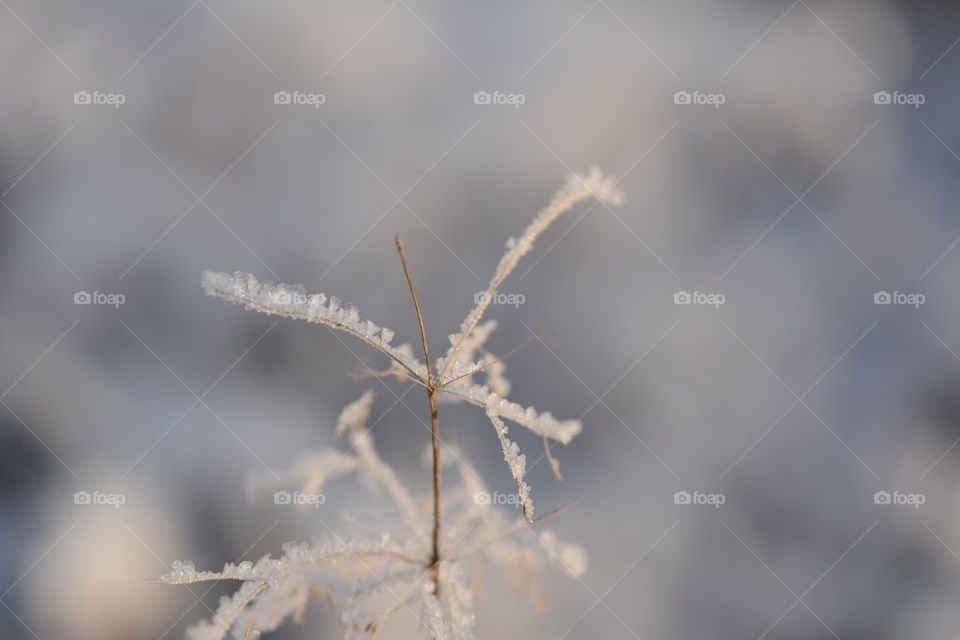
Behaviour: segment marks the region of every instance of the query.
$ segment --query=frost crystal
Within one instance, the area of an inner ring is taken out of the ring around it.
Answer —
[[[499,396],[486,387],[479,385],[468,386],[457,384],[448,386],[446,392],[466,401],[527,428],[539,435],[568,444],[582,429],[581,423],[577,420],[558,421],[550,412],[539,413],[532,407],[524,407]]]
[[[529,521],[533,522],[533,504],[531,499],[529,486],[523,479],[526,472],[526,456],[520,452],[518,445],[507,438],[508,428],[494,411],[488,407],[487,414],[494,425],[503,451],[504,457],[512,475],[518,484],[518,494],[520,498],[524,517]]]

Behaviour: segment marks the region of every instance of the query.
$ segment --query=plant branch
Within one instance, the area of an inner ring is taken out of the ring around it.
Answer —
[[[377,370],[373,369],[365,363],[353,363],[348,371],[348,375],[353,379],[358,380],[368,379],[372,378],[380,380],[386,379],[392,376],[396,377],[399,381],[406,381],[417,384],[425,388],[428,388],[426,381],[423,381],[419,376],[413,377],[403,369],[395,367],[389,369]]]
[[[427,371],[427,378],[428,387],[433,387],[433,382],[432,369],[430,359],[423,316],[420,303],[409,269],[402,241],[397,235],[395,241],[396,245],[401,261],[404,273],[415,307],[425,359],[425,363]]]
[[[395,242],[416,311],[427,372],[427,390],[431,414],[432,450],[433,484],[434,499],[433,510],[433,526],[431,544],[431,557],[428,565],[434,585],[434,595],[439,598],[440,588],[439,563],[440,559],[441,492],[440,440],[439,436],[438,405],[439,385],[434,383],[433,374],[421,305],[409,269],[402,240],[396,235]]]

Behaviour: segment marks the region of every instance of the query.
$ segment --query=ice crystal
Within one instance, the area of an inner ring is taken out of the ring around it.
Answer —
[[[523,479],[526,472],[526,456],[521,453],[518,445],[507,438],[508,428],[499,417],[489,406],[486,413],[494,425],[502,448],[503,454],[511,473],[518,485],[518,494],[520,498],[523,514],[526,519],[532,521],[533,505],[530,496],[530,488]]]

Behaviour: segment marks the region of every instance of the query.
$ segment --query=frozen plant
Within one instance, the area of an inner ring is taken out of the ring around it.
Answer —
[[[255,495],[295,484],[307,495],[321,492],[326,481],[356,473],[373,489],[386,493],[396,509],[397,521],[351,522],[354,530],[342,536],[329,529],[313,543],[287,543],[278,559],[267,555],[256,562],[228,563],[220,572],[198,571],[190,561],[178,561],[158,580],[172,585],[228,579],[241,583],[234,595],[223,597],[213,618],[189,629],[189,640],[221,640],[229,634],[243,640],[274,630],[288,619],[302,621],[309,599],[326,596],[339,600],[346,638],[374,634],[388,616],[405,608],[415,612],[432,638],[462,640],[473,636],[472,592],[464,581],[464,568],[472,560],[483,556],[518,577],[537,605],[542,600],[532,573],[550,563],[577,577],[586,570],[586,555],[580,546],[561,542],[551,531],[532,531],[534,509],[525,475],[526,457],[509,437],[508,421],[542,436],[546,457],[558,479],[560,470],[550,451],[550,440],[566,444],[582,430],[578,420],[562,420],[506,399],[509,388],[503,361],[483,348],[497,323],[481,320],[497,290],[539,236],[558,216],[591,197],[613,205],[623,201],[613,179],[593,169],[586,176],[572,175],[517,239],[510,239],[486,291],[466,317],[443,356],[431,361],[421,307],[400,238],[396,244],[418,321],[424,362],[420,362],[409,345],[392,346],[393,331],[361,318],[356,308],[321,293],[311,294],[299,285],[260,283],[252,274],[203,272],[202,284],[207,293],[262,313],[305,320],[352,334],[389,357],[390,367],[371,376],[395,376],[423,387],[429,400],[432,438],[424,459],[433,477],[433,501],[417,501],[377,451],[367,425],[375,395],[370,390],[342,410],[336,426],[336,437],[349,436],[344,449],[329,448],[302,456],[291,469],[275,476],[251,478],[250,489]],[[455,462],[440,457],[439,402],[464,402],[481,407],[492,424],[510,472],[517,484],[516,499],[524,517],[515,522],[492,505],[487,488],[458,451],[448,448]],[[445,467],[454,482],[441,493],[441,480]]]

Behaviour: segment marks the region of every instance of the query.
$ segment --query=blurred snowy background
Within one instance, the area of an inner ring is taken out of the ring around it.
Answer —
[[[493,574],[477,600],[480,638],[957,638],[960,629],[960,400],[959,249],[960,127],[957,122],[960,11],[949,2],[476,2],[229,2],[214,0],[138,3],[0,0],[0,300],[0,637],[123,640],[177,638],[224,592],[143,584],[179,557],[205,567],[277,551],[286,540],[308,538],[346,509],[377,511],[350,483],[332,485],[323,508],[305,515],[271,503],[249,503],[242,489],[247,472],[284,467],[299,451],[328,444],[338,409],[368,386],[344,375],[357,361],[382,362],[360,344],[344,345],[321,327],[266,318],[205,297],[198,284],[201,269],[240,270],[337,294],[412,342],[418,334],[391,237],[404,237],[435,344],[455,329],[497,263],[506,237],[517,234],[570,171],[596,165],[622,178],[624,208],[582,207],[555,225],[502,290],[524,296],[524,305],[493,308],[501,325],[492,347],[505,352],[536,334],[540,339],[507,362],[515,396],[562,417],[583,417],[586,433],[558,453],[567,479],[559,484],[541,463],[529,475],[541,512],[576,501],[551,527],[588,548],[592,566],[583,581],[544,577],[550,610],[541,617]],[[419,454],[429,437],[412,413],[427,411],[419,392],[398,403],[382,392],[374,409],[388,414],[373,430],[385,457],[426,492]],[[496,489],[513,490],[492,430],[478,411],[446,408],[442,436],[464,448]],[[339,634],[334,613],[319,603],[302,631],[288,627],[277,638]],[[124,495],[120,507],[74,504],[77,491]],[[683,291],[724,295],[720,307],[673,303]],[[674,503],[681,491],[725,497],[721,507]],[[901,500],[922,495],[922,506],[875,503],[878,490]],[[293,102],[322,94],[323,104],[275,104],[274,94],[285,90]],[[93,304],[74,304],[77,292],[99,293]],[[537,440],[517,432],[521,445],[535,453]],[[877,292],[890,292],[892,304],[874,304]]]

